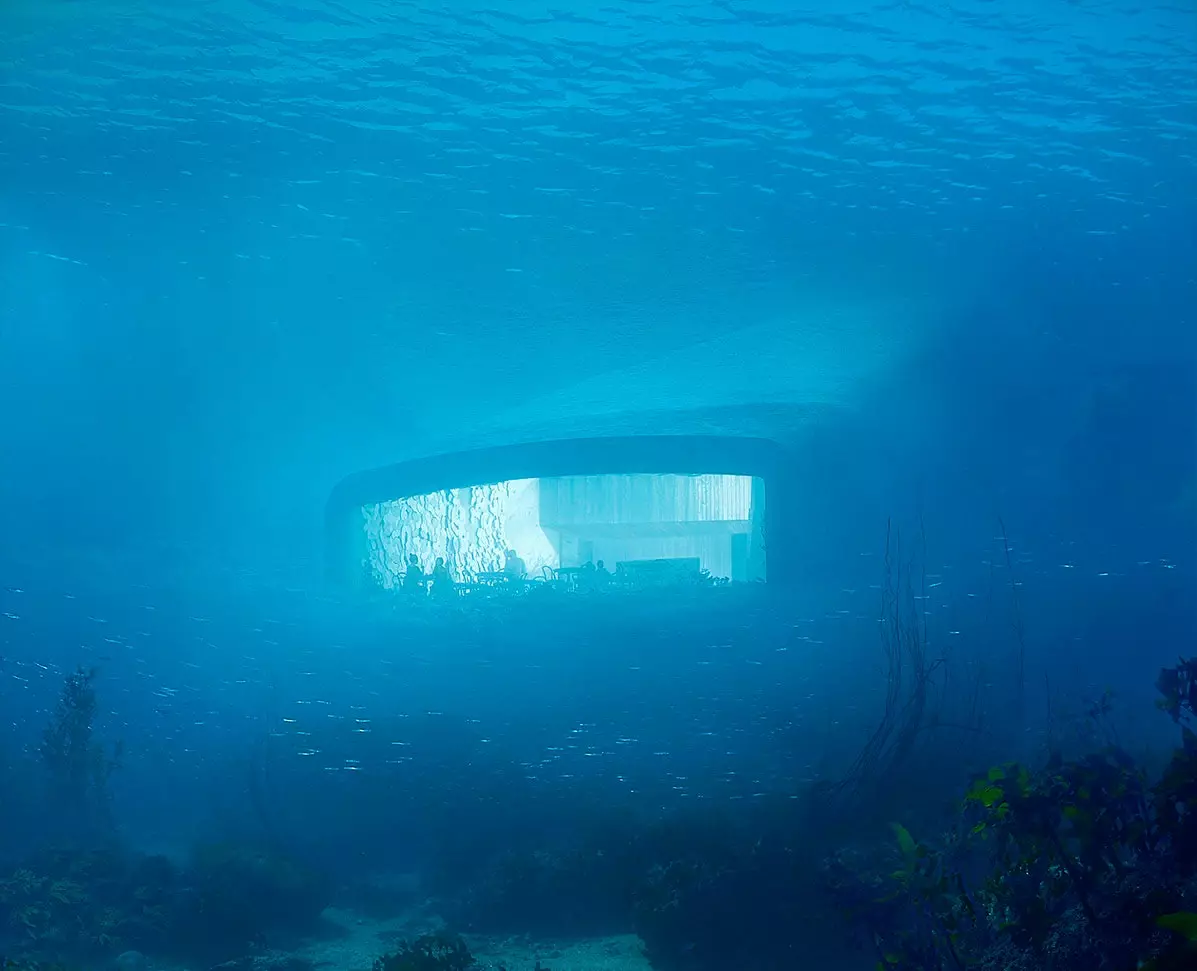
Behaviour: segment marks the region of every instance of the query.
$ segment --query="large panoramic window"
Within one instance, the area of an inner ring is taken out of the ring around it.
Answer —
[[[591,570],[637,585],[682,582],[689,578],[747,582],[765,580],[764,521],[764,485],[762,479],[741,475],[612,474],[521,479],[450,489],[362,506],[368,567],[376,582],[386,587],[400,586],[413,556],[421,571],[431,571],[439,558],[456,583],[467,583],[514,571],[532,581],[582,575]]]

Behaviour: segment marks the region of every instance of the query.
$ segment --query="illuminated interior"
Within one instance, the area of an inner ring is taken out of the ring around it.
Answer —
[[[363,506],[368,568],[378,583],[389,589],[400,585],[412,553],[424,571],[430,571],[437,558],[443,558],[455,583],[469,583],[504,570],[507,550],[515,550],[531,580],[553,580],[593,566],[624,580],[655,578],[657,582],[692,577],[744,582],[765,580],[764,517],[764,480],[737,475],[622,474],[521,479],[450,489]]]

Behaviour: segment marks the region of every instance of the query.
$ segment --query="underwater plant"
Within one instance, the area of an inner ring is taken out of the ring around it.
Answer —
[[[180,870],[164,857],[144,856],[112,847],[89,849],[70,848],[37,853],[6,875],[0,872],[0,952],[31,962],[60,962],[93,967],[128,951],[204,965],[242,957],[273,933],[304,933],[314,926],[330,897],[329,885],[322,875],[270,849],[231,843],[200,848],[190,869]]]
[[[1161,698],[1157,700],[1157,706],[1167,713],[1178,724],[1191,721],[1197,714],[1197,658],[1181,659],[1176,667],[1162,669],[1156,683]]]
[[[464,940],[458,935],[442,931],[421,936],[413,940],[403,941],[395,952],[387,954],[377,959],[374,964],[374,971],[467,971],[477,964]]]
[[[108,958],[124,950],[162,948],[170,940],[170,901],[174,886],[174,871],[165,859],[125,856],[109,850],[57,850],[37,854],[0,879],[0,950],[32,962],[88,962]]]
[[[275,932],[302,932],[313,927],[332,898],[332,886],[326,875],[269,846],[234,841],[198,846],[186,875],[191,887],[189,905],[177,911],[176,937],[188,951],[216,959],[239,957],[250,945]]]
[[[831,870],[830,886],[844,901],[879,958],[878,967],[892,971],[962,971],[966,968],[1005,968],[1092,971],[1197,967],[1197,918],[1190,917],[1197,900],[1197,736],[1185,726],[1180,745],[1156,781],[1127,752],[1112,746],[1068,761],[1055,754],[1037,771],[1015,762],[996,766],[967,787],[955,829],[923,845],[903,827],[895,825],[896,842],[876,863],[844,862]],[[1160,672],[1161,707],[1181,723],[1193,718],[1192,661],[1182,659],[1177,667]]]
[[[825,939],[826,896],[817,876],[817,847],[801,826],[776,826],[771,811],[759,809],[738,816],[739,825],[729,826],[714,812],[707,821],[693,815],[664,823],[647,849],[657,848],[657,858],[636,893],[633,912],[634,928],[643,943],[646,957],[657,971],[791,971],[795,967],[820,966],[819,949],[830,943],[837,955],[826,959],[828,966],[835,966],[840,941]]]
[[[108,783],[113,772],[119,767],[122,753],[121,743],[115,744],[111,756],[93,737],[97,701],[94,683],[96,670],[80,668],[65,677],[59,700],[52,718],[43,731],[39,754],[49,776],[51,808],[60,818],[67,832],[81,835],[86,839],[110,835],[114,828],[109,799]]]
[[[875,802],[881,792],[891,797],[897,782],[916,755],[920,744],[940,729],[950,727],[972,733],[978,729],[978,698],[975,693],[965,701],[968,706],[961,723],[950,725],[944,717],[947,700],[947,658],[931,654],[927,615],[920,605],[927,595],[927,576],[918,559],[904,560],[900,532],[892,522],[887,522],[879,620],[886,671],[886,690],[881,717],[851,765],[838,781],[822,790],[821,797],[832,804],[832,811],[840,815],[853,808]]]
[[[478,933],[518,933],[550,937],[576,937],[626,933],[631,930],[633,897],[646,872],[646,828],[630,820],[589,828],[576,838],[560,840],[537,849],[511,847],[494,858],[463,890],[443,900],[441,914],[456,926]]]

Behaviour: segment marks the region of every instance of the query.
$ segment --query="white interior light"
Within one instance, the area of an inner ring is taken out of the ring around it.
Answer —
[[[741,475],[611,474],[512,480],[447,490],[363,506],[369,569],[385,588],[401,584],[409,556],[416,554],[422,570],[429,571],[438,557],[444,559],[455,581],[469,581],[479,575],[503,570],[505,550],[514,550],[525,563],[529,577],[551,579],[557,572],[602,563],[608,571],[667,561],[734,582],[765,579],[763,534],[764,490],[762,479]]]

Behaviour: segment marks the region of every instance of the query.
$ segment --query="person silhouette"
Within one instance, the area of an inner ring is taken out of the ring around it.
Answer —
[[[407,564],[407,570],[403,578],[403,586],[406,591],[418,591],[424,588],[426,578],[417,554],[412,552],[408,557]]]
[[[437,597],[453,596],[455,590],[455,586],[449,569],[443,557],[437,557],[431,574],[432,594]]]
[[[519,579],[524,579],[527,575],[527,568],[524,560],[518,556],[514,549],[509,549],[505,551],[505,561],[503,571],[504,575],[510,580]]]

